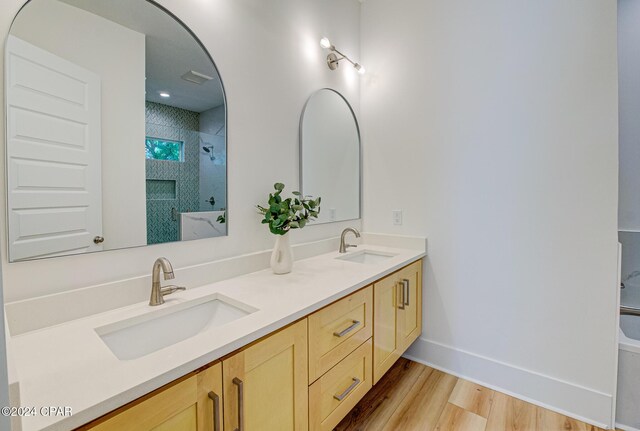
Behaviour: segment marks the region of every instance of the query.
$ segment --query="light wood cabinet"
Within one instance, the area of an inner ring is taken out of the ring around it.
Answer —
[[[310,431],[331,431],[372,387],[372,342],[370,338],[316,381],[309,388],[309,413]]]
[[[422,261],[420,260],[382,279],[374,284],[374,293],[373,376],[374,385],[381,378],[419,335],[422,330],[422,300],[421,296],[422,272]]]
[[[303,431],[308,429],[308,399],[307,320],[305,319],[254,344],[223,361],[224,389],[224,414],[225,430],[255,431],[266,430],[282,431],[291,430]]]
[[[220,361],[210,367],[168,385],[79,429],[80,430],[105,431],[221,431],[222,415],[220,409],[215,408],[221,400],[222,390],[222,367]]]
[[[422,261],[418,261],[400,270],[397,274],[400,284],[399,288],[404,289],[404,294],[400,295],[404,300],[404,308],[397,308],[398,318],[398,331],[399,335],[398,340],[400,344],[400,349],[402,353],[418,338],[422,331]]]
[[[309,316],[308,321],[309,343],[309,383],[313,382],[343,359],[355,349],[371,337],[372,333],[373,301],[373,286],[368,286],[347,297],[340,300]]]
[[[373,380],[375,384],[400,356],[400,344],[398,340],[398,334],[396,308],[398,304],[398,279],[394,276],[389,276],[379,281],[374,284],[374,324],[373,369]]]

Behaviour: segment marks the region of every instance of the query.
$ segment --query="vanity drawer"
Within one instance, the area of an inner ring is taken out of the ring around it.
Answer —
[[[309,431],[331,431],[362,398],[372,388],[372,340],[369,339],[309,387]]]
[[[308,317],[309,345],[309,383],[313,382],[334,366],[372,336],[373,298],[373,287],[369,286],[349,296],[332,304]]]

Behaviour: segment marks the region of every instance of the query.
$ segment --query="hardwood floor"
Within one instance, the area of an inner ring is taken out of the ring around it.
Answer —
[[[419,431],[598,431],[602,429],[550,411],[417,363],[401,358],[378,383],[369,392],[335,429],[337,431]]]

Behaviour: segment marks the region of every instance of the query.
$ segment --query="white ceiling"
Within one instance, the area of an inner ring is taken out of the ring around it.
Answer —
[[[189,32],[171,16],[145,0],[60,0],[60,1],[87,11],[146,35],[146,97],[148,101],[157,102],[197,112],[202,112],[224,103],[222,86],[217,73],[207,54]],[[215,78],[201,85],[185,81],[181,76],[191,70]],[[171,94],[171,98],[163,98],[158,95],[162,90]]]

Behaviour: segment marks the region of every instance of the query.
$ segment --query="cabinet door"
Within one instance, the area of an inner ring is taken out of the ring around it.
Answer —
[[[202,371],[197,374],[197,397],[198,401],[197,418],[197,431],[223,431],[223,392],[222,363],[219,362],[214,365]],[[167,430],[173,430],[177,428],[167,428]]]
[[[399,348],[402,353],[417,339],[421,332],[422,328],[421,283],[422,265],[422,261],[418,261],[401,270],[397,275],[399,283],[398,289],[403,289],[398,299],[403,301],[403,306],[397,309]]]
[[[308,377],[307,346],[307,323],[305,319],[276,333],[223,361],[224,387],[224,414],[225,430],[252,431],[284,431],[289,430],[304,431],[308,429]]]
[[[395,274],[383,279],[374,284],[374,326],[373,337],[374,341],[373,352],[373,383],[375,384],[393,364],[400,357],[396,312],[396,308],[399,304],[398,293],[401,291],[398,288],[398,279]]]
[[[105,431],[215,431],[222,429],[214,427],[214,422],[220,424],[221,416],[219,410],[214,412],[213,394],[220,397],[222,393],[222,367],[220,362],[196,374],[158,390],[92,423],[80,428],[80,430]]]

